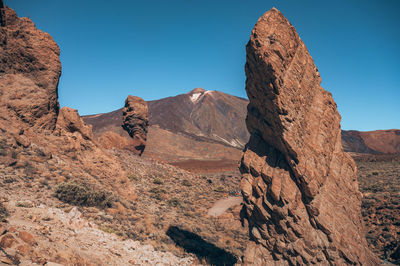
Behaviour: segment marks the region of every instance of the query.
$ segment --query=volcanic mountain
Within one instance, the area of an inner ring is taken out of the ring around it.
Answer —
[[[150,127],[147,137],[147,143],[144,156],[154,157],[169,162],[180,162],[188,160],[221,160],[236,168],[236,162],[240,156],[241,150],[248,139],[249,135],[245,126],[246,109],[248,100],[217,91],[208,91],[200,88],[196,88],[188,93],[148,102]],[[129,137],[122,127],[123,121],[122,108],[108,113],[86,116],[82,116],[86,123],[93,125],[93,131],[96,137],[103,138],[109,147],[118,147]]]
[[[247,111],[248,100],[217,91],[207,91],[199,87],[187,93],[148,102],[150,127],[147,137],[148,138],[144,156],[156,158],[160,160],[180,164],[193,164],[194,159],[198,165],[199,160],[222,161],[226,164],[235,167],[245,143],[249,140],[249,134],[245,125],[245,119]],[[342,130],[342,141],[344,151],[361,154],[400,154],[400,130],[382,130],[363,132],[352,130],[348,131]],[[93,131],[96,137],[102,138],[102,142],[107,148],[116,147],[120,148],[129,145],[130,136],[122,127],[123,121],[123,108],[111,112],[102,114],[83,116],[83,120],[87,123],[93,125]]]

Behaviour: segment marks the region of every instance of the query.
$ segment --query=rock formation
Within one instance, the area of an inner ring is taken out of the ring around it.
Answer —
[[[79,115],[78,110],[67,107],[63,107],[60,111],[58,117],[56,127],[56,129],[61,130],[65,130],[65,131],[70,133],[79,132],[85,140],[93,140],[92,126],[90,125],[86,125]]]
[[[142,99],[138,97],[129,95],[125,102],[125,106],[123,109],[123,123],[122,127],[126,130],[132,139],[131,144],[133,150],[140,156],[143,152],[145,147],[146,141],[146,137],[149,123],[148,116],[148,107],[146,102]]]
[[[251,136],[243,155],[240,167],[242,174],[241,188],[245,203],[242,214],[249,224],[250,237],[254,240],[247,248],[245,256],[245,264],[270,265],[328,264],[335,265],[352,264],[373,265],[378,264],[378,260],[368,248],[361,218],[361,194],[358,190],[357,173],[356,165],[349,155],[343,152],[341,144],[340,116],[331,95],[320,86],[321,78],[310,54],[294,28],[278,10],[273,8],[260,18],[251,33],[250,41],[247,45],[246,79],[246,91],[250,101],[246,123]]]
[[[19,18],[13,10],[5,6],[1,0],[0,7],[0,55],[1,59],[0,70],[0,106],[9,111],[11,116],[26,123],[31,127],[37,128],[54,129],[58,113],[59,106],[57,96],[57,88],[59,79],[61,72],[61,64],[59,58],[60,51],[57,45],[49,34],[43,32],[37,29],[31,20],[27,18]]]

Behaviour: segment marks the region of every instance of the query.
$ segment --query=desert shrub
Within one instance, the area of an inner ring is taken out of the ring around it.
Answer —
[[[0,140],[0,156],[7,156],[8,145],[7,144],[5,139],[1,139],[3,140]]]
[[[374,171],[373,170],[372,175],[378,175],[378,172]]]
[[[193,184],[189,183],[191,182],[186,179],[185,178],[182,182],[182,185],[189,187]]]
[[[7,217],[8,217],[9,214],[7,210],[4,206],[3,203],[0,202],[0,222],[5,222]]]
[[[150,188],[149,192],[152,193],[151,197],[156,199],[160,201],[163,199],[162,194],[166,192],[165,190],[158,187],[155,187],[151,189]]]
[[[378,184],[373,184],[365,188],[366,191],[372,191],[374,193],[381,191],[383,191],[383,188]]]
[[[133,173],[132,173],[128,175],[128,179],[131,181],[139,181],[140,179],[141,178],[137,175]]]
[[[103,231],[104,232],[111,234],[114,234],[119,236],[123,236],[124,234],[123,232],[117,229],[110,227],[103,226],[99,226],[99,229]]]
[[[159,178],[155,178],[153,181],[154,184],[156,184],[160,185],[164,183],[163,180],[162,180]]]
[[[215,188],[214,191],[219,192],[224,192],[224,188],[221,186],[219,186]]]
[[[95,190],[95,188],[85,183],[80,183],[76,181],[69,182],[64,182],[55,187],[55,197],[64,202],[67,203],[80,206],[94,206],[103,208],[106,207],[111,207],[115,199],[112,193],[107,191],[99,190]]]
[[[170,206],[177,207],[181,205],[179,199],[175,198],[171,198],[173,199],[168,200],[168,205]]]

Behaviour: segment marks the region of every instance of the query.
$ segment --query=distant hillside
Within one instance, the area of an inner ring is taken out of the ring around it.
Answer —
[[[373,154],[400,154],[400,130],[396,129],[389,130],[380,130],[364,132],[352,130],[348,131],[342,130],[342,142],[344,150],[348,152],[362,153]]]
[[[226,159],[234,161],[240,159],[241,151],[249,137],[245,123],[248,100],[217,91],[208,91],[198,88],[184,94],[148,102],[150,126],[144,155],[168,162],[174,162],[188,160],[209,160]],[[342,130],[342,141],[344,150],[348,152],[367,154],[400,154],[400,130],[381,130],[366,132]],[[108,131],[116,133],[124,138],[129,139],[128,135],[122,128],[122,108],[112,112],[82,117],[86,123],[92,124],[95,136],[99,137]]]
[[[150,125],[144,156],[154,157],[161,160],[171,162],[176,161],[205,159],[210,160],[228,159],[235,163],[240,156],[242,150],[249,137],[245,124],[247,100],[217,91],[208,91],[198,88],[188,93],[148,102]],[[122,129],[122,108],[111,112],[102,114],[83,116],[85,122],[92,125],[95,136],[99,137],[110,131],[116,133],[124,138],[129,138],[128,134]]]

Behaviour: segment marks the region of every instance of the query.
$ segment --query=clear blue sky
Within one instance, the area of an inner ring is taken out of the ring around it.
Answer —
[[[245,61],[245,47],[252,28],[259,17],[273,6],[281,10],[295,27],[311,53],[321,74],[323,87],[332,92],[342,117],[342,129],[368,130],[400,128],[400,0],[299,1],[295,0],[268,1],[220,0],[99,1],[11,0],[5,0],[6,4],[16,10],[18,15],[31,18],[38,28],[51,34],[61,48],[62,75],[59,87],[60,105],[78,109],[81,115],[112,111],[121,107],[128,93],[149,100],[185,93],[196,87],[221,91],[246,98],[244,87],[245,83],[244,65]]]

